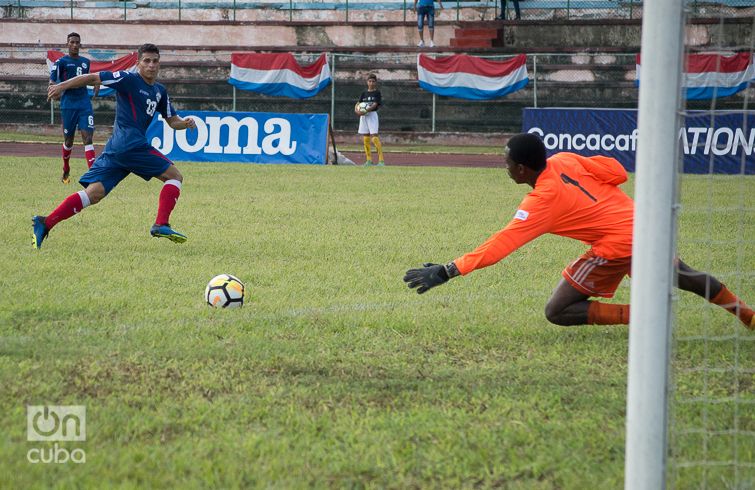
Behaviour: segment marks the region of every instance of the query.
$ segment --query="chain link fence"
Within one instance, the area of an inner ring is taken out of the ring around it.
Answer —
[[[434,95],[420,88],[417,81],[417,53],[350,54],[333,52],[328,55],[333,83],[311,99],[293,99],[269,96],[237,89],[228,83],[231,52],[191,53],[167,50],[161,53],[162,62],[159,80],[167,87],[176,110],[191,110],[302,113],[329,113],[335,130],[355,130],[358,122],[352,108],[362,91],[366,90],[366,78],[369,73],[377,74],[384,102],[380,112],[382,132],[515,132],[521,129],[522,108],[528,107],[636,108],[638,92],[635,81],[635,54],[575,54],[537,53],[526,56],[530,82],[525,88],[500,99],[485,101],[464,100]],[[45,49],[0,46],[0,119],[6,123],[29,124],[60,124],[58,107],[46,100],[48,77]],[[101,128],[112,124],[115,110],[115,96],[93,98],[97,125]],[[127,50],[82,50],[82,55],[94,60],[109,60],[128,54]],[[743,97],[753,97],[752,89],[720,101],[721,109],[741,107]],[[300,64],[312,63],[320,53],[297,55]],[[489,59],[505,59],[505,56],[490,56]]]

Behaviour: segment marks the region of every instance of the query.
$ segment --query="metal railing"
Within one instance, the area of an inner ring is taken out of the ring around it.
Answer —
[[[196,0],[142,0],[93,2],[74,0],[0,0],[4,17],[33,18],[92,18],[81,11],[98,10],[97,19],[142,20],[258,21],[262,20],[283,21],[325,20],[330,21],[414,21],[413,0],[374,1],[356,0],[339,0],[302,2],[291,0],[226,0],[217,2]],[[642,0],[518,0],[522,20],[577,19],[586,18],[636,19],[642,16]],[[452,14],[441,14],[438,20],[453,21],[492,20],[496,18],[511,19],[515,17],[513,0],[485,0],[473,1],[447,0],[445,6]],[[688,0],[689,15],[721,16],[752,16],[755,0],[722,0],[714,1]]]

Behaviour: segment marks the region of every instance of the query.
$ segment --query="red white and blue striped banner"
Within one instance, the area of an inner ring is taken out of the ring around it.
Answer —
[[[526,55],[518,55],[507,61],[493,61],[477,57],[461,54],[443,57],[431,58],[424,54],[419,54],[417,63],[418,77],[420,87],[435,94],[465,99],[478,100],[485,100],[499,98],[521,89],[527,85],[529,80],[526,65]]]
[[[135,72],[138,59],[138,55],[135,51],[123,57],[108,61],[100,61],[90,60],[91,65],[89,72],[94,73],[102,71],[118,71]],[[49,72],[53,70],[56,61],[66,55],[62,51],[48,50],[46,60]],[[107,96],[114,93],[114,89],[108,88],[101,85],[98,96]],[[93,86],[87,86],[90,97],[93,95]]]
[[[717,54],[687,54],[685,70],[683,74],[683,84],[686,89],[686,99],[692,100],[709,99],[716,97],[726,97],[737,93],[747,88],[748,84],[755,83],[755,55],[748,52],[742,52],[729,56],[725,56]],[[639,86],[640,74],[640,55],[636,56],[636,81]]]
[[[331,74],[326,56],[324,53],[312,64],[305,66],[300,65],[291,53],[233,53],[231,60],[231,71],[229,83],[243,90],[253,91],[269,95],[284,96],[300,99],[313,97],[331,82]]]

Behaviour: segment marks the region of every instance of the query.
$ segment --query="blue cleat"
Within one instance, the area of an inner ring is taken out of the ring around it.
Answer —
[[[33,227],[33,245],[35,249],[40,249],[43,241],[47,236],[49,231],[45,225],[45,221],[46,217],[44,216],[35,215],[32,219]]]
[[[151,228],[150,233],[152,237],[167,238],[172,241],[176,243],[182,243],[186,242],[187,238],[186,236],[172,229],[169,224],[160,225],[154,224]]]

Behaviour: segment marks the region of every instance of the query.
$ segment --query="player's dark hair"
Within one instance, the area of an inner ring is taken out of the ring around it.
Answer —
[[[138,49],[138,57],[140,60],[144,52],[145,53],[153,53],[158,55],[160,54],[159,49],[157,46],[151,43],[146,43],[141,45]]]
[[[376,74],[372,73],[370,73],[367,78],[367,80],[374,79],[372,80],[377,80],[377,78]]]
[[[72,37],[79,37],[77,38],[81,39],[81,37],[78,33],[74,32],[72,32],[67,35],[67,41]]]
[[[508,155],[515,163],[523,165],[537,171],[543,170],[546,166],[546,149],[544,144],[540,138],[536,135],[531,133],[521,133],[512,137],[507,143]]]

